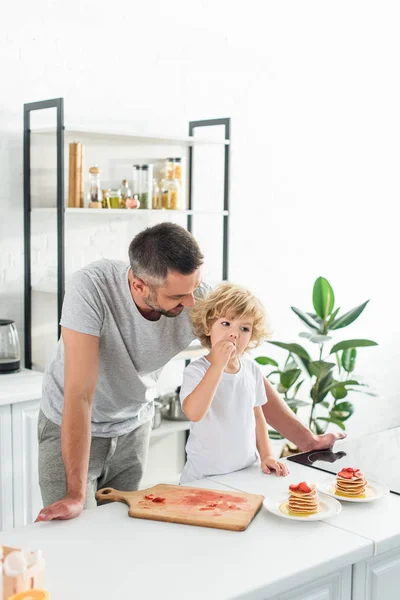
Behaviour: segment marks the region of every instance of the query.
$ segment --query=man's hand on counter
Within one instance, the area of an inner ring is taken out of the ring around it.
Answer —
[[[35,522],[49,521],[58,519],[61,520],[68,520],[79,516],[83,510],[84,506],[84,500],[67,495],[62,499],[43,508],[39,513]]]
[[[306,451],[327,449],[332,447],[336,441],[343,439],[347,437],[346,433],[341,432],[339,433],[329,433],[318,435],[314,435],[311,442],[306,446],[308,447],[301,448],[302,451]]]

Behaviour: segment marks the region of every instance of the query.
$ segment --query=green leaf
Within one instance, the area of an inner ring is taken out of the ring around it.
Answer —
[[[278,432],[274,430],[268,430],[268,434],[270,439],[275,440],[280,440],[284,439],[282,435]]]
[[[348,393],[347,388],[343,385],[338,385],[333,387],[332,387],[330,391],[335,400],[340,400],[346,397]]]
[[[357,355],[357,351],[356,348],[350,348],[343,350],[341,358],[341,363],[344,369],[347,373],[351,373],[355,368],[355,364]]]
[[[287,399],[286,404],[291,408],[296,408],[308,406],[309,408],[311,405],[311,403],[306,401],[294,398],[292,398],[288,400]]]
[[[331,350],[330,354],[336,353],[336,352],[350,348],[364,347],[373,346],[379,345],[373,341],[365,339],[354,339],[352,340],[346,340],[338,343],[333,346]]]
[[[295,369],[298,369],[298,365],[297,364],[290,355],[289,355],[284,368],[283,371],[284,372]]]
[[[287,390],[296,382],[302,372],[301,369],[294,369],[286,371],[280,375],[280,382],[282,386],[283,387]]]
[[[331,416],[334,418],[338,418],[343,421],[347,420],[353,414],[354,410],[354,405],[350,402],[346,401],[340,403],[336,405],[333,411],[331,411]]]
[[[311,397],[315,403],[321,403],[325,398],[328,393],[329,393],[333,378],[330,370],[324,377],[315,383],[310,392]]]
[[[322,319],[325,321],[332,311],[334,306],[334,293],[332,288],[328,281],[322,277],[318,277],[314,284],[313,291],[313,305],[316,312],[320,317]]]
[[[301,386],[304,382],[304,380],[301,380],[299,383],[298,381],[294,389],[294,396],[296,396]]]
[[[322,319],[315,313],[313,313],[307,312],[307,316],[308,315],[317,322],[320,326],[320,329],[322,324],[323,326],[323,319]]]
[[[365,308],[369,301],[368,299],[367,301],[346,313],[335,321],[333,323],[330,327],[330,329],[335,330],[348,326],[352,323],[358,318]]]
[[[351,385],[365,385],[359,383],[355,380],[351,380],[339,381],[333,380],[330,386],[328,391],[330,391],[335,388],[338,387],[346,386]]]
[[[326,421],[326,422],[335,424],[338,426],[343,430],[345,430],[345,426],[343,422],[340,420],[336,418],[334,418],[318,417],[317,419],[321,421]]]
[[[286,343],[271,341],[269,341],[269,343],[284,349],[303,358],[308,361],[310,361],[311,360],[309,355],[307,351],[300,345],[296,343]]]
[[[328,330],[331,328],[331,325],[340,310],[340,308],[337,308],[331,315],[328,321],[326,326]]]
[[[273,359],[265,356],[259,356],[261,357],[256,357],[255,360],[258,364],[263,365],[271,365],[277,367],[279,366],[277,362]]]
[[[311,374],[317,376],[315,377],[321,378],[334,368],[336,366],[335,363],[326,362],[321,360],[322,361],[312,361],[309,363],[309,367]]]
[[[310,342],[319,344],[323,344],[332,340],[332,336],[318,335],[319,334],[312,336],[309,339]]]
[[[293,306],[291,306],[292,311],[305,323],[311,328],[315,330],[319,331],[320,327],[318,322],[317,322],[308,314]]]
[[[369,396],[374,397],[379,397],[379,395],[375,393],[366,391],[361,389],[358,389],[348,388],[348,392],[355,392],[362,393]]]
[[[322,406],[328,409],[330,408],[330,402],[326,401],[322,401],[324,402],[321,402],[321,406]]]
[[[309,339],[313,337],[313,334],[308,332],[301,332],[300,334],[299,332],[299,337],[301,337]]]
[[[277,387],[277,391],[282,394],[285,394],[287,392],[287,388],[280,383],[278,383]]]
[[[278,374],[280,377],[281,371],[279,370],[274,370],[270,372],[266,375],[267,379],[268,379],[272,376]]]

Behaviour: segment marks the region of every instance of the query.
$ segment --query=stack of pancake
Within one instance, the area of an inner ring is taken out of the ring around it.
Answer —
[[[315,487],[315,484],[309,484],[306,482],[302,482],[298,484],[293,484],[289,486],[289,492],[288,509],[291,514],[296,515],[308,515],[317,513],[319,508],[319,502]]]
[[[363,473],[358,469],[354,469],[350,467],[345,467],[337,474],[336,485],[336,494],[352,497],[362,496],[365,492],[367,481]]]

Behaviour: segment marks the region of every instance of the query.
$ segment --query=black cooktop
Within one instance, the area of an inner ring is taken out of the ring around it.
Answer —
[[[289,457],[288,460],[334,474],[338,473],[343,467],[359,468],[364,472],[367,478],[387,485],[392,493],[400,495],[400,427],[358,438],[350,439],[336,443],[332,449],[306,452]]]

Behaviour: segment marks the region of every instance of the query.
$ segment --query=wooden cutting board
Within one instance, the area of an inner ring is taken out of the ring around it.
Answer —
[[[105,488],[98,491],[95,498],[100,501],[117,501],[126,503],[129,507],[128,513],[130,517],[217,528],[238,531],[242,531],[246,529],[261,507],[264,496],[238,492],[225,492],[200,488],[160,484],[148,489],[132,492],[117,491],[111,488]]]

